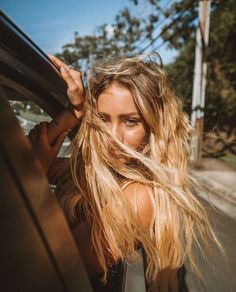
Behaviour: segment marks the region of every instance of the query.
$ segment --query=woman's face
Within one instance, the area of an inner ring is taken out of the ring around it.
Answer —
[[[139,114],[130,91],[124,87],[122,87],[116,84],[112,84],[99,95],[98,100],[98,111],[101,118],[107,125],[115,136],[123,143],[131,148],[135,150],[139,150],[145,137],[146,132],[143,120]]]

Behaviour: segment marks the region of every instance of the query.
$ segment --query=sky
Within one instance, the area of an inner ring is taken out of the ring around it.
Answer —
[[[28,0],[0,0],[0,9],[4,11],[38,46],[47,53],[53,54],[61,51],[62,46],[67,43],[73,42],[74,36],[74,32],[78,31],[81,36],[88,34],[92,35],[97,27],[105,23],[111,25],[114,21],[115,17],[120,10],[126,6],[131,8],[134,7],[129,0],[59,0],[42,0],[38,1]],[[171,62],[176,55],[176,51],[169,50],[163,46],[159,52],[165,64]]]

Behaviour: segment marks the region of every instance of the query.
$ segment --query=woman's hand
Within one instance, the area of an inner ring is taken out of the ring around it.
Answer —
[[[61,74],[63,78],[66,82],[68,86],[67,94],[69,99],[72,106],[71,109],[73,110],[73,114],[79,119],[81,118],[82,114],[83,106],[85,95],[85,90],[82,77],[82,73],[79,71],[73,69],[69,66],[56,57],[51,55],[49,55],[50,60],[58,66],[60,67]]]
[[[59,135],[58,136],[53,145],[50,145],[48,138],[47,132],[48,124],[47,122],[41,122],[41,123],[37,125],[31,130],[30,131],[28,135],[30,141],[33,147],[35,152],[41,163],[43,170],[47,173],[48,169],[53,161],[54,161],[66,136],[68,135],[69,131],[64,131]]]
[[[63,111],[47,125],[47,133],[49,145],[55,145],[55,142],[62,133],[63,132],[69,129],[71,130],[80,124],[83,114],[83,104],[85,96],[85,90],[82,78],[81,72],[71,69],[66,64],[56,57],[50,55],[49,57],[53,63],[54,62],[56,66],[60,67],[62,77],[66,82],[68,86],[67,92],[70,103],[71,106],[67,109]]]

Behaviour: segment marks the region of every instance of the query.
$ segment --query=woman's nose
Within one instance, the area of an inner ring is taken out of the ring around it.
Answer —
[[[111,130],[112,134],[122,142],[123,142],[124,139],[123,134],[122,127],[119,125],[115,124],[111,124]]]

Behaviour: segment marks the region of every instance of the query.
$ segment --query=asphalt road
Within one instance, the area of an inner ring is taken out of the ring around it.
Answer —
[[[212,208],[205,200],[203,202],[208,212],[210,220],[219,239],[224,248],[227,257],[225,261],[219,251],[213,244],[211,247],[211,251],[215,252],[213,257],[209,256],[208,255],[207,260],[202,259],[201,252],[198,252],[198,256],[199,264],[200,269],[205,278],[205,288],[201,283],[197,277],[190,272],[188,265],[187,266],[186,280],[189,292],[200,292],[204,291],[213,292],[236,292],[236,220],[224,214],[217,210]]]

